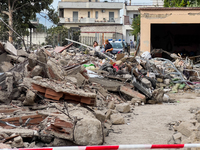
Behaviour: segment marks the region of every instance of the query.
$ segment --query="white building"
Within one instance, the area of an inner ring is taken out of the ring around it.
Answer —
[[[131,33],[131,32],[133,29],[132,30],[131,25],[133,21],[133,19],[135,19],[139,14],[138,8],[139,9],[141,7],[163,7],[164,2],[162,1],[164,0],[151,0],[151,3],[132,3],[134,2],[130,0],[128,4],[126,6],[124,3],[123,10],[123,25],[122,29],[123,33],[123,37],[129,44],[130,40],[136,41],[136,40],[132,34]]]

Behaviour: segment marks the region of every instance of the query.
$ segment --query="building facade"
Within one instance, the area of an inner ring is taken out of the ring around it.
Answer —
[[[141,26],[140,49],[142,51],[149,51],[149,52],[153,49],[162,49],[174,53],[186,53],[190,56],[196,55],[200,55],[200,46],[199,42],[200,38],[200,14],[199,16],[200,8],[198,7],[183,7],[169,8],[165,7],[161,8],[155,7],[152,8],[140,8],[141,20]]]
[[[123,7],[123,3],[117,3],[111,2],[113,3],[107,2],[101,2],[98,0],[76,0],[75,2],[72,0],[62,0],[62,1],[58,3],[58,7],[60,20],[60,24],[63,25],[68,28],[73,27],[77,27],[85,25],[99,25],[106,24],[104,25],[115,24],[122,24],[122,20],[120,17],[120,11]]]
[[[75,0],[77,1],[69,0],[62,0],[62,1],[58,3],[58,7],[60,20],[60,25],[62,25],[72,30],[80,30],[81,32],[80,41],[85,44],[92,45],[92,44],[94,40],[101,44],[102,44],[105,39],[108,38],[115,38],[120,36],[118,35],[122,35],[122,19],[120,16],[120,10],[123,9],[123,3],[119,2],[100,2],[100,0]],[[67,38],[70,38],[69,34]]]
[[[131,33],[132,29],[131,25],[133,21],[139,14],[139,13],[138,9],[142,7],[163,7],[164,2],[162,1],[164,0],[151,0],[151,2],[149,3],[133,3],[133,1],[131,1],[127,4],[128,5],[124,4],[123,9],[123,37],[129,44],[130,40],[136,41],[135,37]]]

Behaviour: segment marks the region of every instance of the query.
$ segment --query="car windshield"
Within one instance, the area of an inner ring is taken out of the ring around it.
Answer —
[[[113,48],[117,48],[118,49],[123,48],[123,47],[122,43],[120,43],[112,42],[111,44]]]

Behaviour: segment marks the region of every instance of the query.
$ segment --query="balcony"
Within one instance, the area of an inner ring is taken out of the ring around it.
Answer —
[[[72,24],[76,23],[81,24],[95,24],[93,23],[98,24],[122,24],[122,19],[120,18],[103,18],[99,19],[91,18],[84,18],[80,17],[82,18],[60,18],[60,24]]]
[[[66,9],[64,8],[73,9],[113,9],[118,10],[123,9],[123,3],[115,2],[59,2],[58,5],[58,9]]]

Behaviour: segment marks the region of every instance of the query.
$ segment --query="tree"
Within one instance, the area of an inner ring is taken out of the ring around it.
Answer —
[[[56,27],[52,27],[47,30],[48,37],[47,35],[46,40],[46,44],[55,46],[58,45],[63,46],[68,44],[68,41],[65,40],[65,38],[68,38],[68,32],[70,32],[66,27],[62,26],[58,26]],[[80,31],[73,30],[72,32],[73,36],[73,40],[77,41],[79,40],[80,32]],[[71,35],[70,38],[72,38]],[[76,45],[75,43],[74,45]]]
[[[58,15],[57,14],[53,8],[51,6],[51,2],[52,4],[53,0],[1,0],[0,3],[0,13],[4,14],[8,19],[8,23],[11,28],[15,27],[14,28],[15,30],[20,31],[24,33],[25,34],[28,32],[23,32],[24,31],[29,27],[30,21],[32,19],[36,18],[36,13],[40,13],[43,10],[47,10],[48,13],[47,14],[49,18],[53,23],[57,24],[59,21]],[[9,41],[11,42],[13,41],[12,36],[13,38],[13,31],[9,29]],[[7,20],[6,18],[5,22]]]
[[[56,26],[58,27],[52,27],[47,30],[48,37],[47,35],[46,39],[46,43],[47,45],[51,45],[55,46],[58,45],[63,46],[61,45],[66,45],[67,43],[65,39],[66,38],[68,37],[68,29],[66,27],[60,26]]]
[[[200,0],[164,0],[164,7],[191,7],[195,6],[196,7],[200,4]]]
[[[47,31],[47,27],[42,24],[38,24],[40,25],[37,25],[36,30],[39,34],[40,33]]]
[[[133,30],[132,30],[131,34],[135,36],[137,39],[137,36],[140,31],[140,15],[138,15],[135,19],[134,18],[131,26]]]

